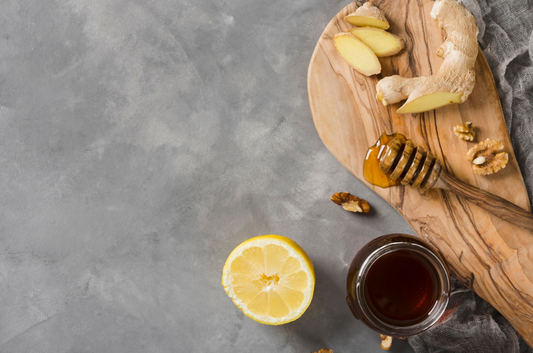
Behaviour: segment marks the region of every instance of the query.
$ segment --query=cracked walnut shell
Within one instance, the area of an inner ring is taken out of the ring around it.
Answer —
[[[467,160],[473,163],[472,166],[474,173],[478,175],[487,175],[496,173],[506,167],[508,160],[508,153],[502,151],[504,147],[502,142],[490,139],[487,139],[472,147],[467,153]]]
[[[370,211],[370,207],[369,203],[365,200],[354,196],[349,193],[345,192],[336,193],[331,196],[331,200],[335,203],[342,206],[346,211],[367,213]]]
[[[475,138],[474,124],[470,122],[467,122],[463,125],[458,125],[454,126],[453,130],[455,135],[459,137],[461,139],[467,141],[473,141]]]

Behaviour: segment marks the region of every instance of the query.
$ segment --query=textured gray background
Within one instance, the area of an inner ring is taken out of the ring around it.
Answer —
[[[353,319],[345,303],[344,282],[348,264],[360,246],[376,236],[392,232],[413,232],[397,213],[341,167],[320,142],[310,117],[306,87],[307,66],[316,42],[328,21],[349,1],[304,0],[282,1],[246,0],[210,1],[163,0],[0,0],[0,352],[309,352],[325,347],[339,352],[381,352],[378,335]],[[271,233],[281,234],[297,240],[314,261],[317,280],[314,300],[304,316],[295,322],[279,327],[264,326],[244,317],[222,290],[220,279],[224,261],[234,247],[249,237]],[[347,213],[328,199],[336,191],[349,191],[368,200],[375,211],[364,216]],[[406,342],[395,342],[394,352],[412,351]]]

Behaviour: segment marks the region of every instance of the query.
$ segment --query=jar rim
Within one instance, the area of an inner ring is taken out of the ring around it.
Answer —
[[[386,244],[374,250],[362,263],[357,276],[355,292],[357,299],[361,304],[361,308],[368,321],[379,330],[391,336],[409,336],[423,332],[435,324],[440,319],[446,308],[449,300],[450,286],[450,282],[449,273],[446,266],[438,254],[428,248],[418,244],[406,241],[400,241]],[[417,323],[406,326],[399,326],[385,322],[376,316],[368,306],[364,292],[364,286],[367,274],[373,263],[379,258],[383,256],[400,250],[416,252],[422,256],[431,263],[440,282],[440,293],[435,304],[428,313],[427,317],[423,320]]]

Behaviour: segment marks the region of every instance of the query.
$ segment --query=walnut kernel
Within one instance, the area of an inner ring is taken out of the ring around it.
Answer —
[[[486,162],[486,158],[482,156],[476,158],[472,161],[473,163],[473,164],[477,165],[481,165],[485,163]]]
[[[333,350],[327,349],[321,349],[317,352],[313,352],[316,353],[333,353]]]
[[[490,139],[487,139],[472,147],[467,153],[467,160],[473,163],[472,166],[474,173],[478,175],[487,175],[496,173],[507,166],[508,158],[508,153],[502,151],[504,147],[503,142]]]
[[[391,336],[381,335],[380,336],[382,340],[381,344],[381,348],[384,350],[390,350],[391,346],[392,346],[392,342],[393,338]]]
[[[345,192],[336,193],[331,196],[331,200],[335,203],[342,206],[346,211],[367,213],[370,211],[370,207],[369,203],[365,200],[354,196],[349,193]]]
[[[467,122],[463,125],[458,125],[454,126],[454,131],[455,135],[459,137],[461,139],[467,141],[473,141],[475,138],[474,124],[470,122]]]

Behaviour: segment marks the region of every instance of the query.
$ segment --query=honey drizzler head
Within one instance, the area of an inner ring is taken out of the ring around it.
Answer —
[[[438,179],[442,170],[442,165],[430,151],[426,151],[420,146],[415,146],[411,140],[404,141],[401,137],[394,137],[387,147],[386,151],[381,156],[380,170],[388,174],[392,180],[399,180],[402,185],[409,185],[414,188],[419,188],[424,192],[434,185]]]

